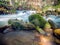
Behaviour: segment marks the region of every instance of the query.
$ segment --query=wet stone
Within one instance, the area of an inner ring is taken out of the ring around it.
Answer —
[[[37,41],[33,39],[35,39],[35,33],[34,32],[24,31],[20,31],[18,32],[11,32],[4,35],[3,42],[5,42],[6,45],[38,45]]]

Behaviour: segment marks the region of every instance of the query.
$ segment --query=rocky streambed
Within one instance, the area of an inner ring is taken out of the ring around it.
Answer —
[[[20,31],[14,31],[7,33],[4,34],[0,33],[0,45],[48,45],[46,44],[51,45],[56,45],[54,44],[52,39],[53,39],[52,35],[48,36],[43,35],[37,32],[36,30],[32,31],[26,31],[22,30]]]

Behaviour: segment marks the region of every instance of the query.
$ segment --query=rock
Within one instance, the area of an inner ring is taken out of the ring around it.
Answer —
[[[54,32],[55,34],[60,35],[60,29],[55,29]]]
[[[54,33],[53,37],[54,35],[54,41],[58,44],[60,44],[60,29],[56,29],[55,28]]]
[[[48,20],[48,21],[50,24],[52,29],[54,29],[58,28],[56,24],[51,20]]]
[[[25,23],[20,21],[21,22],[15,21],[17,22],[13,22],[11,25],[12,29],[15,30],[34,30],[35,28],[33,24],[29,23]]]
[[[10,28],[8,28],[3,31],[4,34],[7,33],[14,31]]]
[[[2,26],[4,27],[0,27],[0,33],[3,33],[4,30],[10,27],[11,26]]]
[[[3,38],[3,43],[4,41],[6,45],[38,45],[36,41],[34,41],[35,37],[35,33],[26,31],[22,31],[18,32],[12,32],[5,34],[5,36]]]
[[[2,40],[3,40],[3,36],[4,36],[1,32],[0,34],[0,45],[5,45]]]

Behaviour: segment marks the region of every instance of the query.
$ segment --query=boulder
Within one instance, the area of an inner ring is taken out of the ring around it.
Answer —
[[[56,29],[55,28],[54,33],[53,37],[54,35],[54,41],[58,44],[60,44],[60,29]]]
[[[37,41],[33,40],[35,39],[35,33],[34,32],[24,31],[20,31],[18,32],[12,32],[5,34],[3,38],[3,42],[7,45],[38,45]]]
[[[2,40],[3,40],[3,36],[4,36],[1,32],[0,34],[0,45],[5,45]]]

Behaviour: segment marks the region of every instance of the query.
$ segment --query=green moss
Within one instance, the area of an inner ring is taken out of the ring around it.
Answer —
[[[30,16],[29,17],[29,21],[36,26],[39,26],[40,28],[44,28],[45,22],[46,24],[46,20],[40,15],[42,14],[34,14]]]
[[[53,7],[56,8],[54,9],[60,8],[60,4]]]
[[[48,5],[44,7],[42,11],[45,12],[51,7],[54,7],[50,5]]]
[[[46,23],[44,28],[51,28],[51,26],[48,22]]]
[[[39,29],[39,26],[37,26],[36,29],[39,33],[44,34],[45,34],[44,29],[43,31],[40,27]]]

